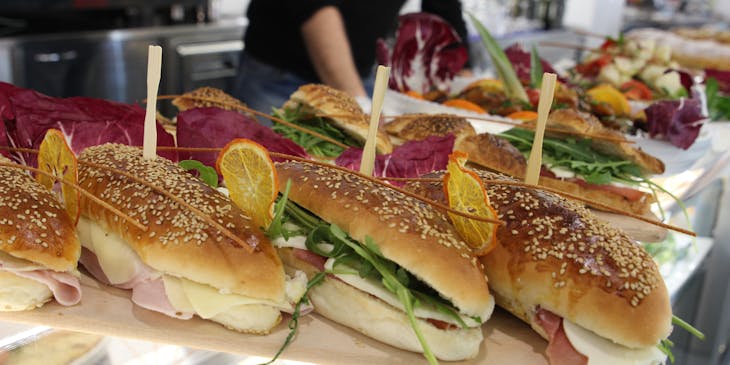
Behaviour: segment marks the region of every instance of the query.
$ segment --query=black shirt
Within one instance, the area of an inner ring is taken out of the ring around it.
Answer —
[[[280,69],[291,72],[310,82],[320,82],[315,70],[309,58],[300,29],[303,23],[311,17],[317,10],[330,5],[336,6],[342,14],[356,67],[361,77],[369,76],[375,60],[376,40],[393,33],[397,26],[397,15],[406,0],[252,0],[247,11],[249,23],[244,39],[246,52],[258,60]],[[436,14],[448,21],[462,38],[466,40],[466,28],[461,12],[461,3],[457,0],[422,0],[422,10]]]

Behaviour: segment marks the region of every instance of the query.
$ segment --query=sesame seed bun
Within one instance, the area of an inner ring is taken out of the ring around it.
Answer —
[[[277,164],[281,190],[289,179],[293,182],[288,198],[325,220],[340,227],[355,240],[362,243],[369,236],[379,248],[385,258],[393,261],[436,290],[440,295],[449,300],[463,313],[472,316],[482,316],[483,320],[490,315],[493,303],[481,265],[442,214],[428,205],[406,195],[353,174],[339,170],[298,162],[287,162]]]
[[[33,179],[26,171],[19,168],[0,167],[0,250],[12,256],[36,263],[52,270],[62,272],[75,270],[80,254],[81,247],[73,224],[65,209],[52,193]],[[7,163],[12,162],[0,155],[0,161]]]
[[[284,104],[283,109],[295,109],[299,108],[302,113],[313,115],[332,115],[327,118],[335,126],[363,144],[366,140],[369,128],[369,117],[362,110],[353,97],[342,91],[320,84],[308,84],[302,86],[290,96],[289,100]],[[378,153],[385,154],[392,152],[392,145],[387,134],[379,129],[376,138],[376,149]]]
[[[158,156],[150,160],[143,159],[141,149],[117,144],[107,144],[88,148],[79,157],[79,184],[90,192],[149,228],[145,232],[89,200],[81,198],[81,214],[107,230],[120,236],[139,256],[144,263],[163,273],[184,278],[235,294],[278,302],[285,301],[284,272],[280,259],[264,234],[254,226],[250,218],[226,197],[168,160]],[[256,249],[250,253],[207,222],[159,192],[119,174],[87,165],[85,161],[125,171],[178,197],[205,213]]]
[[[472,125],[463,117],[447,114],[405,114],[395,118],[385,126],[387,133],[393,137],[393,142],[397,144],[401,144],[406,141],[417,140],[423,140],[430,136],[445,136],[451,134],[455,136],[455,145],[457,145],[464,139],[470,136],[474,136],[476,133]]]
[[[481,258],[498,304],[532,325],[542,336],[546,334],[533,322],[537,306],[550,311],[616,343],[632,348],[654,346],[670,334],[672,313],[666,286],[654,262],[648,253],[621,231],[599,220],[582,206],[551,193],[524,187],[509,186],[489,183],[486,189],[492,205],[506,224],[497,230],[498,244],[494,250]],[[444,200],[442,184],[414,182],[407,185],[406,189],[437,200]],[[502,175],[478,172],[483,179],[510,179]],[[431,176],[441,176],[442,172]]]

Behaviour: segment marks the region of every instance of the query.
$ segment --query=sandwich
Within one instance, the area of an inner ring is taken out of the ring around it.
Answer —
[[[638,215],[649,214],[651,205],[655,200],[653,194],[641,189],[659,189],[646,177],[664,172],[664,165],[660,160],[629,144],[621,134],[606,128],[593,116],[573,110],[561,109],[552,112],[548,119],[543,148],[543,164],[539,184],[585,198],[589,201],[598,203],[596,208],[605,205]],[[524,129],[514,128],[498,135],[482,134],[465,138],[454,148],[468,153],[470,162],[482,167],[519,178],[524,178],[527,167],[526,157],[531,151],[534,132]],[[584,138],[579,135],[592,135],[611,139]]]
[[[181,319],[189,319],[194,315],[216,322],[236,331],[259,334],[266,334],[281,320],[281,312],[292,312],[296,303],[305,292],[307,281],[303,273],[287,276],[280,260],[266,236],[252,223],[251,218],[233,204],[230,199],[182,169],[172,162],[158,156],[149,160],[143,159],[141,149],[117,144],[106,144],[85,149],[79,157],[79,185],[147,227],[146,232],[102,208],[92,201],[82,198],[80,202],[81,215],[78,230],[83,250],[80,263],[99,281],[118,287],[132,290],[132,301],[138,306]],[[203,217],[187,209],[173,195],[208,217]],[[238,237],[245,245],[239,243],[231,237]],[[225,227],[229,234],[225,234],[220,227]]]
[[[449,114],[404,114],[396,117],[384,126],[394,145],[400,145],[408,141],[425,139],[431,136],[445,136],[451,134],[455,136],[455,144],[459,144],[463,140],[468,137],[476,135],[475,129],[466,118]]]
[[[494,306],[481,265],[442,214],[427,204],[349,171],[299,162],[284,162],[276,165],[283,195],[276,207],[277,214],[270,232],[286,266],[306,271],[315,285],[310,288],[309,297],[316,311],[323,316],[387,344],[406,350],[423,353],[432,363],[437,358],[444,360],[461,360],[476,357],[483,338],[481,326],[490,316]],[[283,185],[291,181],[290,191]]]
[[[354,98],[346,93],[321,84],[308,84],[302,86],[290,96],[289,100],[279,109],[274,111],[274,116],[331,138],[345,145],[353,147],[362,147],[367,137],[369,126],[369,118],[360,107]],[[277,123],[273,127],[274,131],[294,141],[314,156],[334,158],[343,152],[344,148],[286,125]],[[381,154],[386,154],[392,152],[392,145],[387,135],[379,130],[376,136],[376,151]]]
[[[244,103],[232,96],[219,89],[211,87],[202,87],[174,98],[171,103],[181,112],[196,108],[214,107],[226,110],[240,112],[248,108]]]
[[[0,311],[19,311],[37,308],[54,298],[59,304],[67,306],[77,304],[81,298],[81,291],[76,268],[81,248],[73,222],[62,205],[51,192],[36,181],[20,168],[0,166]],[[8,164],[10,160],[0,156],[0,162]]]
[[[485,188],[492,205],[505,224],[497,229],[497,245],[490,253],[481,257],[496,303],[528,324],[549,342],[547,355],[553,365],[604,364],[659,364],[665,361],[665,341],[672,329],[672,312],[666,286],[651,256],[623,232],[604,223],[579,204],[554,194],[533,188],[485,182]],[[438,201],[445,201],[443,186],[441,182],[409,182],[404,189]],[[484,180],[516,181],[503,175],[481,171],[478,175]],[[441,177],[442,171],[427,176]]]

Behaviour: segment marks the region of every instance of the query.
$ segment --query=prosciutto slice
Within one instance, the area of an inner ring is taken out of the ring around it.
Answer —
[[[90,250],[84,247],[82,250],[80,261],[87,271],[99,281],[108,285],[112,285],[123,289],[132,289],[132,301],[137,305],[146,309],[162,313],[169,316],[181,319],[191,319],[194,313],[177,311],[172,305],[167,297],[162,277],[154,270],[140,261],[134,264],[135,270],[134,274],[127,282],[116,284],[111,284],[103,270],[96,255]]]
[[[570,342],[563,328],[563,319],[550,311],[538,307],[535,317],[536,323],[541,326],[549,337],[546,353],[549,360],[552,365],[587,365],[588,359],[576,350]]]
[[[18,276],[30,279],[46,285],[52,292],[56,301],[60,304],[66,306],[76,305],[81,299],[81,290],[78,278],[67,272],[57,272],[50,270],[35,270],[25,271],[12,268],[3,267],[0,262],[0,269],[10,272]]]

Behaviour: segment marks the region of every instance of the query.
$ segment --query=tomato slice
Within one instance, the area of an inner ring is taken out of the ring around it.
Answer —
[[[627,98],[631,100],[653,100],[653,94],[649,87],[641,81],[635,80],[631,80],[621,85],[620,89]]]

